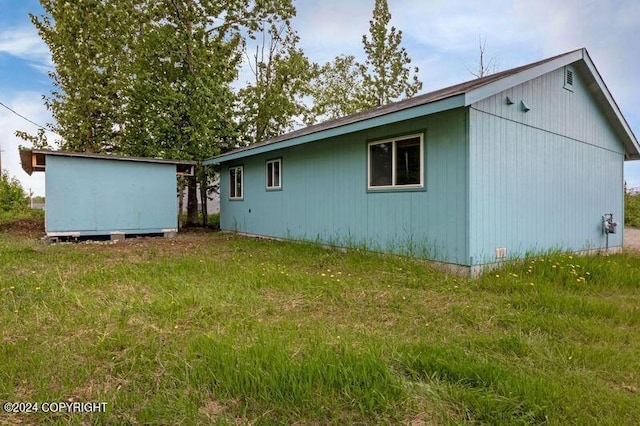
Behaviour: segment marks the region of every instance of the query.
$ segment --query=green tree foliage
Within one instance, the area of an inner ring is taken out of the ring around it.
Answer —
[[[4,212],[13,212],[26,210],[28,206],[28,197],[17,179],[9,177],[8,173],[3,170],[0,174],[0,209]]]
[[[134,35],[132,30],[139,11],[131,6],[131,1],[121,0],[102,1],[96,0],[63,1],[49,0],[40,0],[45,13],[42,17],[31,15],[31,20],[50,50],[56,71],[50,73],[55,89],[44,101],[58,123],[52,128],[63,137],[62,147],[69,150],[96,152],[110,151],[119,145],[121,134],[119,126],[126,97],[123,93],[128,83],[128,63],[130,55],[130,38]]]
[[[422,84],[417,78],[418,68],[410,68],[411,61],[405,48],[401,47],[402,33],[393,26],[389,27],[391,16],[386,0],[376,0],[368,36],[364,35],[362,39],[366,59],[364,64],[358,63],[353,55],[339,56],[324,65],[312,83],[314,104],[311,117],[306,121],[310,124],[326,119],[333,119],[407,98],[411,98],[421,90]]]
[[[632,195],[625,192],[624,202],[625,200],[625,225],[636,228],[640,228],[640,195]]]
[[[199,160],[219,153],[234,145],[238,135],[238,120],[234,115],[236,100],[230,85],[237,76],[246,37],[284,19],[290,18],[295,12],[291,0],[81,0],[70,1],[40,0],[46,14],[30,18],[51,50],[55,68],[51,75],[55,89],[45,100],[57,123],[52,128],[62,136],[61,147],[68,150]],[[189,223],[197,219],[196,185],[193,180],[188,186]],[[20,136],[32,142],[39,137],[19,132]],[[206,185],[207,173],[198,172],[202,185]]]
[[[30,134],[26,132],[18,130],[15,133],[16,136],[31,143],[32,147],[35,149],[53,149],[50,145],[44,129],[40,127],[35,135]],[[19,147],[22,148],[22,146]]]
[[[318,121],[337,118],[353,114],[372,106],[362,98],[365,92],[363,75],[361,68],[353,55],[340,55],[320,68],[312,83],[314,104],[312,110],[312,115],[309,124]]]
[[[403,98],[411,98],[422,89],[422,84],[417,78],[418,68],[414,68],[412,77],[410,66],[411,61],[404,47],[400,47],[402,39],[402,32],[394,27],[389,28],[391,14],[388,7],[387,0],[376,0],[369,29],[370,37],[364,35],[362,39],[367,58],[364,65],[364,89],[370,106],[383,105]]]
[[[311,94],[310,81],[315,71],[315,67],[297,46],[299,39],[288,19],[274,24],[264,30],[260,41],[255,47],[255,51],[251,57],[247,52],[247,59],[255,80],[239,92],[242,116],[246,126],[246,133],[250,143],[263,141],[293,129],[297,120],[301,121],[310,112],[304,102],[304,97]]]

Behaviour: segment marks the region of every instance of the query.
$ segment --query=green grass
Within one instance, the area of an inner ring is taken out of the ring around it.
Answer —
[[[625,193],[625,225],[637,228],[640,228],[640,195],[631,195]]]
[[[35,219],[44,220],[44,210],[26,209],[18,211],[5,211],[0,208],[0,224],[12,222],[18,220],[31,219]]]
[[[107,401],[107,414],[0,414],[0,424],[54,422],[65,424],[424,424],[639,424],[640,414],[640,257],[634,253],[606,256],[578,257],[560,254],[528,259],[474,280],[445,274],[420,261],[353,250],[343,253],[308,244],[256,240],[223,234],[182,234],[176,239],[136,239],[117,244],[62,244],[46,246],[28,238],[0,232],[0,401]]]

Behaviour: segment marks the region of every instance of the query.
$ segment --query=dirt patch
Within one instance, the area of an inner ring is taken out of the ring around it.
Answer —
[[[164,257],[178,258],[183,256],[194,255],[210,251],[213,244],[217,249],[217,255],[222,256],[223,252],[222,247],[226,246],[229,237],[219,233],[184,233],[180,232],[175,238],[164,238],[160,236],[152,237],[142,236],[115,242],[110,240],[98,241],[89,240],[80,242],[62,242],[53,245],[69,245],[89,253],[108,253],[110,257],[105,263],[133,263],[144,262]]]
[[[624,232],[624,248],[637,251],[640,251],[640,229],[625,227]]]
[[[43,236],[45,232],[44,223],[44,218],[26,218],[7,222],[0,223],[0,232],[26,236]]]

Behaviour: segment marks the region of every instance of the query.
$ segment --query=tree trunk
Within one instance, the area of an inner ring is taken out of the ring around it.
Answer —
[[[197,178],[197,171],[195,176],[189,179],[188,183],[187,208],[187,227],[193,227],[198,225]],[[186,28],[189,39],[186,44],[186,54],[184,60],[190,77],[194,72],[192,61],[192,51],[193,23],[191,20],[193,10],[194,2],[193,0],[186,0],[188,15],[187,14]]]
[[[208,224],[208,218],[207,195],[207,190],[208,186],[207,181],[207,177],[205,173],[203,173],[201,182],[200,183],[200,198],[202,206],[201,205],[202,219],[202,226],[206,228]]]
[[[195,177],[193,177],[188,180],[187,195],[187,220],[186,227],[193,227],[198,225],[197,187],[197,183]]]
[[[182,179],[179,181],[178,188],[178,227],[182,229],[183,225],[181,222],[181,218],[184,208],[184,183]]]

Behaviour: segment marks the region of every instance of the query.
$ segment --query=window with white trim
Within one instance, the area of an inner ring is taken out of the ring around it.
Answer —
[[[243,197],[243,166],[229,167],[229,199],[236,200],[241,200]]]
[[[281,189],[281,159],[274,159],[266,161],[266,189],[269,190]]]
[[[368,143],[368,188],[373,189],[400,188],[420,188],[424,186],[424,147],[423,134],[406,136],[387,140]]]

